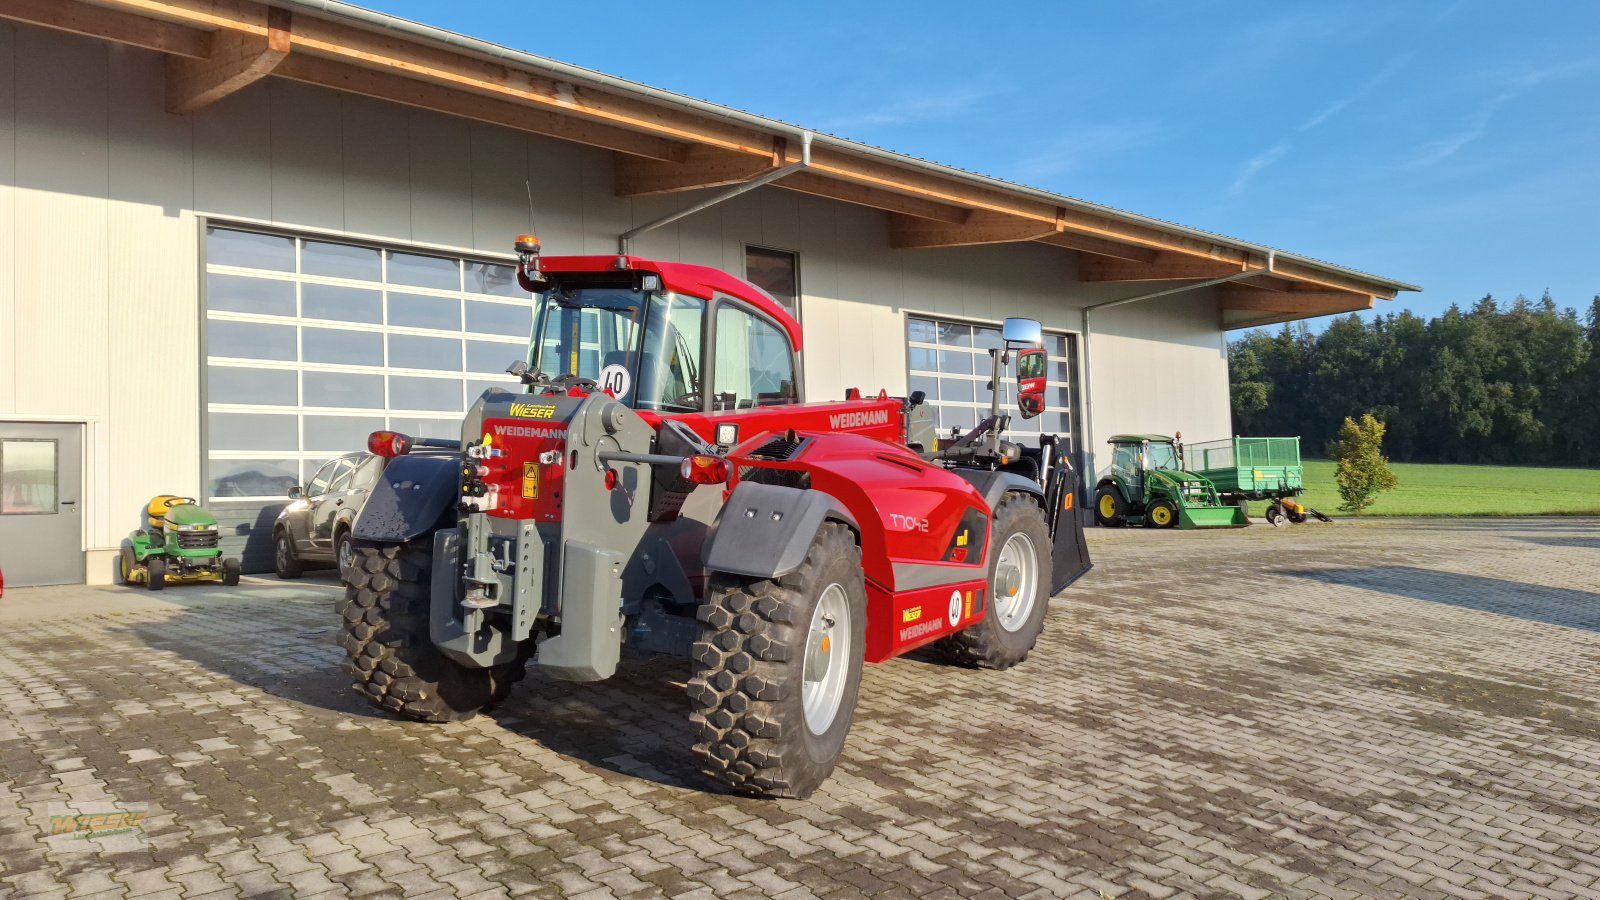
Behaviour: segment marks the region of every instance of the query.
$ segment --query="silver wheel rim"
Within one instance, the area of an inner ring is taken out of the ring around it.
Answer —
[[[338,564],[341,570],[348,570],[353,564],[353,547],[351,542],[347,539],[340,541],[338,556]]]
[[[288,543],[285,537],[280,535],[277,541],[277,556],[278,566],[280,570],[287,569],[289,560],[288,557]]]
[[[997,562],[992,592],[995,616],[1001,627],[1008,632],[1015,632],[1027,621],[1036,601],[1037,552],[1031,539],[1025,534],[1019,532],[1010,536],[1001,549]]]
[[[812,734],[823,735],[834,721],[841,706],[852,653],[850,607],[847,594],[841,585],[834,583],[824,589],[817,602],[808,631],[802,686],[802,702],[807,728]]]

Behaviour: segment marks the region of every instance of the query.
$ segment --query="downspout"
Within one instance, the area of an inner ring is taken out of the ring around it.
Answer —
[[[1097,303],[1082,308],[1084,423],[1085,441],[1082,449],[1086,457],[1092,457],[1094,450],[1092,351],[1091,311],[1142,302],[1168,296],[1237,281],[1257,276],[1274,274],[1276,251],[1268,249],[1265,268],[1259,269],[1249,269],[1227,276],[1140,295]],[[1088,470],[1085,458],[1085,489],[1089,488],[1088,479],[1097,474]]]
[[[690,206],[624,232],[618,237],[618,254],[624,257],[630,255],[632,240],[640,234],[662,227],[809,167],[811,162],[812,131],[805,131],[800,134],[801,148],[799,160],[767,171],[749,180],[733,185]]]

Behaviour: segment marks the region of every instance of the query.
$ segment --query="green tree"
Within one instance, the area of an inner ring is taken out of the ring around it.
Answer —
[[[1398,480],[1390,469],[1382,451],[1385,425],[1369,414],[1363,414],[1359,422],[1346,416],[1337,438],[1330,447],[1330,456],[1336,461],[1336,480],[1339,492],[1344,501],[1339,509],[1358,513],[1374,504],[1378,493],[1398,487]]]

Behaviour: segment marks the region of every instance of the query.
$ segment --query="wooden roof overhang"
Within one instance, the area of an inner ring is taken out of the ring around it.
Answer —
[[[612,150],[618,197],[648,196],[735,184],[800,160],[799,128],[327,0],[0,0],[0,18],[166,53],[168,111],[191,114],[269,75]],[[1215,288],[1220,328],[1240,328],[1363,309],[1415,286],[1062,196],[1050,194],[820,134],[812,144],[809,166],[773,182],[776,187],[883,210],[889,214],[891,245],[902,250],[1032,241],[1080,253],[1079,278],[1089,282],[1152,282],[1214,279],[1241,272],[1265,273]]]

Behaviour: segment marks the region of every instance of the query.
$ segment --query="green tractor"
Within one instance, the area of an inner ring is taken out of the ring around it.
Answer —
[[[1116,435],[1109,439],[1113,452],[1111,468],[1099,479],[1094,509],[1095,519],[1102,526],[1144,525],[1162,528],[1195,528],[1244,526],[1250,523],[1240,506],[1222,501],[1214,484],[1204,476],[1184,470],[1173,437],[1157,435]]]
[[[218,522],[214,515],[198,505],[194,499],[169,495],[159,495],[151,500],[140,513],[141,526],[122,542],[119,567],[122,580],[127,584],[143,584],[151,591],[162,590],[168,582],[183,583],[218,581],[229,586],[238,584],[241,572],[239,560],[232,558],[223,558],[219,546]]]

